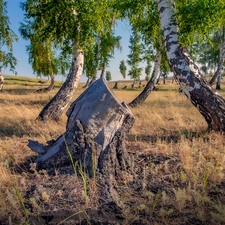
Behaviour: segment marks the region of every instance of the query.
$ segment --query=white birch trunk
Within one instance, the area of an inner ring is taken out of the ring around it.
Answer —
[[[72,52],[72,61],[69,73],[64,83],[60,89],[57,93],[51,100],[43,109],[40,113],[37,119],[43,120],[47,120],[49,119],[58,121],[60,117],[72,98],[76,89],[77,89],[81,76],[82,76],[84,60],[84,53],[82,49],[79,49],[79,42],[77,41],[73,41]],[[76,20],[77,14],[76,10],[74,8],[73,10],[74,20]],[[78,26],[77,30],[79,31],[80,27]]]
[[[186,49],[182,51],[178,43],[178,27],[174,19],[174,10],[173,5],[171,0],[158,0],[158,9],[165,46],[169,62],[173,72],[180,85],[183,92],[204,117],[208,125],[209,129],[220,130],[225,131],[225,101],[218,93],[214,91],[208,83],[201,75],[198,68],[194,63],[190,57]]]
[[[52,119],[57,121],[62,114],[64,110],[70,102],[73,96],[75,91],[77,88],[80,81],[81,75],[82,77],[84,58],[84,54],[82,50],[78,49],[78,43],[75,43],[72,48],[73,52],[73,56],[70,70],[65,82],[64,83],[58,92],[44,108],[39,115],[38,119],[39,118],[42,120]]]

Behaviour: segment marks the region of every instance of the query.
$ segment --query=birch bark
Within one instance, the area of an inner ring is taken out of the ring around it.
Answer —
[[[225,131],[225,100],[216,92],[212,88],[208,83],[201,75],[198,68],[194,63],[191,58],[186,49],[181,50],[181,48],[178,42],[178,27],[174,18],[175,12],[174,14],[173,2],[170,0],[158,0],[158,9],[165,46],[170,66],[174,74],[180,85],[183,92],[192,103],[199,111],[203,116],[208,124],[208,128],[216,130]]]
[[[77,88],[80,81],[80,79],[82,75],[84,59],[84,54],[82,50],[78,49],[78,43],[73,44],[73,56],[70,70],[66,80],[58,92],[43,109],[40,113],[37,119],[46,120],[50,119],[58,121],[60,117],[72,98],[74,93]]]

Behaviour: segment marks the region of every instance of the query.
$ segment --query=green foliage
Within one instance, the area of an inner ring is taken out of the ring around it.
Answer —
[[[193,48],[194,48],[197,54],[197,62],[201,64],[202,65],[201,69],[206,73],[208,73],[210,69],[211,70],[215,70],[215,69],[217,66],[219,61],[220,49],[221,36],[219,32],[215,32],[213,35],[209,35],[211,36],[211,39],[206,41],[199,44],[195,44]]]
[[[77,48],[85,51],[85,63],[84,72],[89,77],[93,77],[99,67],[99,63],[107,65],[114,52],[114,47],[120,47],[119,43],[120,37],[114,37],[112,30],[112,20],[116,20],[119,14],[113,8],[114,1],[109,0],[85,1],[87,0],[75,1],[68,0],[62,1],[34,0],[27,0],[20,5],[25,12],[25,24],[21,24],[20,32],[23,37],[34,41],[31,45],[38,39],[43,46],[38,46],[36,50],[39,52],[36,58],[31,50],[30,58],[37,74],[41,73],[46,74],[50,72],[55,73],[60,69],[56,66],[60,63],[61,71],[65,72],[67,65],[63,69],[63,63],[67,63],[68,56],[71,52],[72,46],[76,44]],[[59,57],[57,59],[54,51],[56,47],[63,50],[64,58]],[[98,41],[96,37],[99,37],[101,46],[98,46]],[[45,60],[39,57],[45,53]]]
[[[145,77],[145,81],[147,81],[147,83],[150,79],[150,76],[146,75]]]
[[[130,2],[130,7],[132,7],[128,9],[128,15],[130,22],[135,29],[140,33],[143,46],[141,51],[142,55],[142,61],[146,61],[146,69],[145,67],[146,80],[150,80],[151,62],[155,60],[157,50],[161,53],[163,60],[161,60],[161,67],[165,70],[170,71],[168,63],[162,35],[160,23],[156,1],[145,0],[145,1]]]
[[[146,46],[148,50],[148,53],[154,53],[152,49],[157,48],[161,45],[159,41],[160,39],[162,40],[161,29],[160,22],[158,14],[157,4],[153,1],[149,0],[143,0],[145,1],[138,0],[140,1],[130,1],[128,12],[128,17],[131,24],[137,30],[141,33],[142,39]],[[151,52],[150,50],[149,52],[150,48],[151,46]],[[163,43],[162,41],[160,42]]]
[[[107,81],[111,81],[112,79],[111,72],[110,71],[106,71],[106,79]]]
[[[164,54],[161,55],[161,59],[160,70],[165,73],[167,73],[171,72],[171,69],[168,62],[167,56],[164,51]]]
[[[70,66],[71,62],[70,55],[61,51],[60,53],[53,46],[49,39],[46,39],[42,41],[41,42],[35,34],[31,35],[29,35],[30,40],[30,44],[31,45],[27,46],[27,50],[29,57],[29,62],[32,66],[34,73],[38,76],[44,75],[45,76],[49,76],[55,74],[59,74],[65,75]]]
[[[222,0],[186,0],[182,1],[176,0],[175,2],[176,12],[176,16],[179,27],[179,40],[182,46],[191,46],[195,40],[196,34],[198,37],[198,43],[200,43],[204,40],[208,39],[210,33],[212,33],[219,28],[221,24],[224,24],[225,20],[225,2]]]
[[[32,3],[28,0],[27,2],[22,4],[22,8],[28,13],[25,16],[26,19],[24,23],[21,23],[20,30],[22,37],[30,41],[30,45],[26,47],[29,55],[29,62],[32,66],[34,72],[39,76],[43,75],[46,76],[51,76],[55,74],[59,74],[65,75],[70,66],[71,62],[70,56],[71,50],[65,45],[58,44],[51,38],[46,36],[41,36],[41,32],[43,32],[42,28],[46,26],[47,21],[44,15],[39,15],[36,11],[36,7],[40,5],[44,4],[45,1],[40,0],[39,4],[32,2]],[[61,52],[59,48],[59,47],[61,47]]]
[[[121,50],[122,49],[120,43],[121,37],[119,36],[114,36],[114,32],[110,30],[110,31],[105,32],[100,38],[100,65],[104,65],[102,64],[108,65],[109,63],[110,58],[112,58],[114,53],[114,49],[116,48]]]
[[[3,1],[5,0],[0,0],[0,46],[0,72],[2,68],[9,67],[12,72],[16,72],[15,69],[17,62],[16,58],[13,55],[13,42],[18,40],[18,38],[11,28],[10,27],[10,23],[9,18],[7,15],[7,2]]]
[[[21,4],[22,9],[26,11],[25,19],[29,21],[38,31],[40,38],[51,38],[52,42],[62,45],[66,50],[70,49],[73,43],[78,43],[80,48],[86,50],[87,47],[95,44],[95,34],[104,34],[105,28],[110,26],[111,17],[109,8],[111,7],[111,1],[107,0],[85,1],[87,0],[75,1],[67,0],[61,1],[57,1],[39,0],[35,1],[31,0],[27,0],[27,1]]]
[[[54,61],[54,52],[52,52],[51,47],[51,43],[50,43],[46,41],[43,42],[38,40],[39,39],[34,39],[33,36],[30,40],[31,45],[27,46],[27,51],[29,55],[29,62],[32,66],[33,70],[37,75],[37,76],[41,76],[42,74],[46,76],[57,73],[57,69],[56,64],[52,61]]]
[[[130,70],[128,71],[128,75],[132,78],[130,79],[139,80],[141,75],[142,69],[143,68],[139,67],[139,64],[142,60],[141,54],[142,52],[142,46],[140,42],[141,41],[141,37],[139,32],[136,30],[134,28],[131,36],[130,39],[130,47],[129,45],[130,50],[130,54],[128,54],[128,58],[127,62],[130,67]]]
[[[59,53],[56,58],[55,61],[57,68],[57,74],[66,75],[67,71],[70,67],[71,61],[71,56],[68,54],[62,51],[62,52]]]
[[[127,68],[124,60],[123,59],[120,63],[119,67],[120,71],[120,72],[125,80],[126,77],[126,74]]]
[[[94,48],[90,49],[84,53],[84,62],[83,73],[87,76],[85,77],[92,78],[96,72],[98,68],[98,61],[97,56],[98,46],[96,45],[95,44]]]
[[[152,66],[150,60],[147,60],[147,64],[145,68],[145,71],[146,77],[150,77],[150,74]]]

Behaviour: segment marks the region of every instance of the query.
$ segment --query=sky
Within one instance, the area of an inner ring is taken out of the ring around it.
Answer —
[[[33,74],[32,66],[28,64],[28,55],[26,51],[26,46],[29,45],[29,41],[24,40],[20,35],[19,30],[20,24],[23,20],[23,13],[24,13],[20,7],[20,3],[23,0],[7,0],[8,15],[10,20],[11,25],[10,26],[12,30],[16,33],[19,39],[17,43],[16,41],[13,46],[14,54],[18,61],[18,66],[17,64],[16,69],[18,76],[35,77],[37,76]],[[110,65],[106,68],[111,72],[112,80],[123,80],[121,73],[120,75],[119,66],[121,60],[127,60],[127,56],[129,53],[129,41],[131,33],[131,28],[128,23],[123,22],[119,22],[116,26],[115,33],[116,36],[121,36],[121,41],[122,51],[117,50],[115,49],[114,57],[110,61]],[[14,75],[10,70],[6,68],[1,70],[3,74]],[[55,80],[63,80],[62,75],[58,75]],[[84,82],[86,81],[86,77],[82,75],[81,81]],[[141,79],[145,78],[144,71]],[[129,70],[129,66],[127,64],[127,70]],[[128,75],[126,79],[130,79]]]

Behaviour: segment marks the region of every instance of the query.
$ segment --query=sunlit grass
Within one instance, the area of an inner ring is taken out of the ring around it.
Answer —
[[[179,158],[180,162],[179,176],[171,173],[169,165],[165,165],[164,171],[175,183],[179,178],[184,183],[183,187],[174,187],[174,198],[169,197],[168,193],[163,192],[157,195],[146,190],[146,199],[135,199],[136,202],[135,209],[123,207],[127,213],[127,224],[138,216],[136,212],[148,210],[148,213],[153,213],[157,209],[159,214],[167,221],[169,215],[174,212],[167,210],[168,204],[172,210],[183,211],[191,202],[197,206],[199,210],[199,218],[204,211],[205,204],[212,209],[211,214],[215,217],[215,221],[222,221],[225,216],[224,203],[219,204],[217,200],[211,199],[208,195],[208,190],[220,183],[225,181],[225,143],[223,134],[213,132],[207,133],[207,125],[204,119],[197,110],[184,95],[178,92],[178,85],[169,83],[165,85],[159,85],[157,91],[153,91],[144,103],[136,108],[131,109],[135,117],[135,123],[130,134],[127,138],[127,147],[130,152],[156,155],[162,155]],[[20,174],[15,172],[15,165],[19,165],[35,155],[27,146],[28,139],[32,139],[44,144],[49,140],[58,138],[65,130],[67,117],[64,112],[59,122],[50,121],[45,123],[39,122],[35,120],[42,109],[49,100],[55,95],[61,83],[58,83],[56,88],[48,93],[39,94],[34,91],[42,87],[46,87],[48,83],[41,84],[37,83],[37,79],[14,77],[7,77],[3,90],[0,94],[0,183],[0,223],[2,218],[7,219],[9,214],[13,214],[14,219],[19,219],[24,218],[24,214],[25,208],[21,209],[21,198],[18,202],[18,196],[25,196],[27,178],[32,175],[26,173]],[[139,94],[143,87],[132,90],[127,82],[120,82],[118,90],[112,90],[120,102],[124,102],[127,104],[131,101]],[[149,159],[148,167],[144,169],[144,179],[151,175],[165,176],[159,169],[151,168],[151,163]],[[75,93],[73,99],[75,99],[85,90],[82,83]],[[31,199],[33,206],[40,210],[38,203],[39,199]],[[71,195],[68,201],[75,201],[75,196],[80,195],[74,191]],[[82,181],[75,180],[79,190],[83,191]],[[45,199],[50,201],[53,196],[46,192]],[[123,201],[133,198],[128,193],[124,196]],[[57,193],[60,201],[64,201],[60,197],[64,190],[59,190]],[[225,97],[225,91],[219,92]],[[128,89],[123,90],[123,86],[128,86]],[[51,180],[46,175],[43,179]],[[18,187],[17,194],[14,187]],[[113,87],[113,83],[110,83],[110,87]],[[221,89],[225,89],[224,84]],[[93,191],[88,191],[94,195]]]

